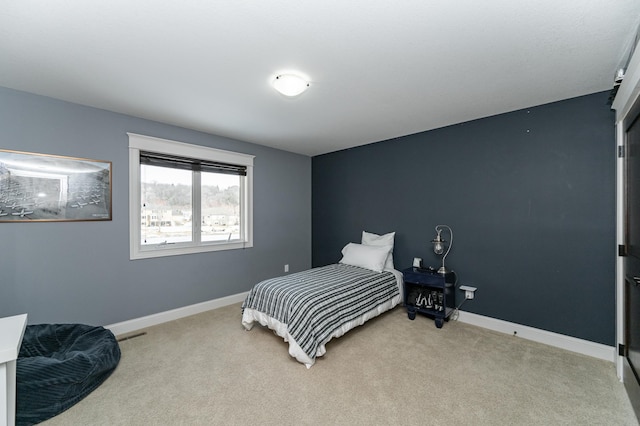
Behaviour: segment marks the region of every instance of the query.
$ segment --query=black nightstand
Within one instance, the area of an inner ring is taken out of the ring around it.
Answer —
[[[450,315],[454,312],[455,302],[455,285],[456,279],[455,272],[450,272],[442,275],[434,270],[413,267],[402,270],[404,283],[404,298],[409,320],[414,320],[417,313],[421,313],[434,318],[436,327],[441,328],[445,320],[448,320]]]

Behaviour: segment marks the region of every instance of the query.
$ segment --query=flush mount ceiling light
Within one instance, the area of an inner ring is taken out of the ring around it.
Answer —
[[[292,97],[297,96],[306,90],[309,86],[309,82],[305,79],[299,75],[293,74],[287,73],[289,74],[280,74],[276,76],[272,83],[273,86],[277,91],[286,96]]]

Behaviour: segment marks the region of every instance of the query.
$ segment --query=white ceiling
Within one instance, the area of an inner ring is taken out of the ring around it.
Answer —
[[[625,64],[640,20],[639,0],[459,0],[455,1],[435,0],[134,0],[86,1],[0,0],[0,86],[16,89],[312,156],[612,88],[616,70]],[[311,87],[297,98],[285,98],[270,87],[270,80],[279,72],[297,69],[310,77]]]

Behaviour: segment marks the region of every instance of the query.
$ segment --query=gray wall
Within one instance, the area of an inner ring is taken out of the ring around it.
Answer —
[[[292,272],[309,268],[311,260],[311,158],[269,148],[12,90],[0,88],[0,148],[113,161],[113,221],[98,222],[0,223],[0,317],[24,313],[29,313],[29,323],[77,322],[104,325],[118,322],[243,292],[262,279],[283,274],[283,264],[289,264]],[[254,248],[130,261],[129,256],[128,194],[128,138],[126,132],[131,132],[255,155],[254,180]]]
[[[359,242],[361,230],[380,233],[396,231],[395,267],[400,269],[411,265],[412,257],[422,257],[427,265],[438,265],[430,243],[436,224],[448,224],[454,229],[455,242],[446,264],[457,272],[461,283],[479,287],[475,299],[465,304],[463,310],[609,345],[615,343],[615,149],[614,116],[607,104],[608,93],[603,92],[316,157],[312,160],[313,266],[339,261],[341,248],[350,241]]]

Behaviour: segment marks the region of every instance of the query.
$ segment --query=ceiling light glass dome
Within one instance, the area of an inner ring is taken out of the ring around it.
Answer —
[[[276,76],[272,83],[275,89],[282,94],[286,96],[292,97],[297,96],[304,92],[309,86],[309,82],[301,76],[294,74],[289,73],[287,74],[280,74]]]

